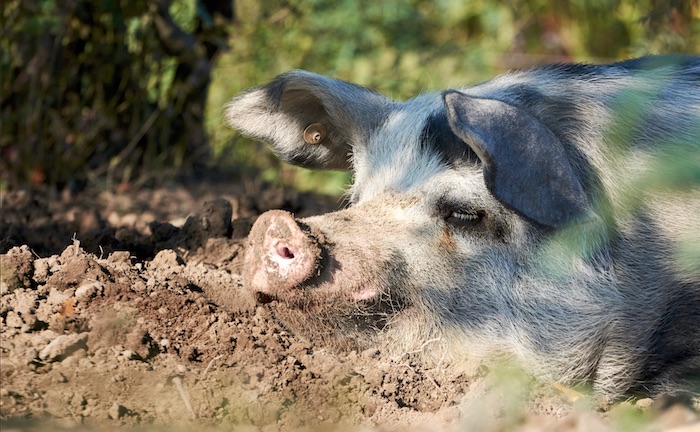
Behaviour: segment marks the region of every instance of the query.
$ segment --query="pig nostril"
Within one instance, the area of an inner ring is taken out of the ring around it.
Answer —
[[[294,259],[295,255],[293,251],[287,246],[282,245],[278,245],[276,249],[278,256],[285,259]]]

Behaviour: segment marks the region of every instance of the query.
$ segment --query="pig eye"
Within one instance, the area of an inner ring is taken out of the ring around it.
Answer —
[[[466,227],[471,227],[475,226],[480,223],[484,216],[485,212],[481,210],[470,210],[466,211],[462,210],[448,212],[445,218],[446,222],[457,227],[465,228]]]

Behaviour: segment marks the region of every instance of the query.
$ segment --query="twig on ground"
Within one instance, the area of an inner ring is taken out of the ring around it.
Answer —
[[[207,373],[213,364],[216,360],[222,357],[222,355],[218,355],[212,359],[209,363],[205,369],[203,373],[203,377],[206,377]]]
[[[193,409],[192,405],[191,405],[189,397],[183,384],[181,378],[176,376],[172,380],[176,387],[187,409],[191,414],[193,419],[197,419],[197,416]]]

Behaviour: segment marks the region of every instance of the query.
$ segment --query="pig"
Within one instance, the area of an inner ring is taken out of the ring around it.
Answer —
[[[700,258],[693,246],[700,242],[700,56],[654,56],[608,64],[555,64],[513,71],[474,86],[422,94],[401,103],[364,87],[302,70],[282,74],[266,85],[246,90],[225,105],[226,124],[253,138],[267,143],[282,160],[305,168],[352,171],[345,209],[299,220],[286,211],[273,210],[260,215],[249,234],[243,274],[244,286],[292,330],[322,345],[359,350],[375,347],[396,355],[419,352],[424,362],[447,361],[471,366],[491,361],[514,361],[539,377],[573,386],[589,384],[598,395],[614,398],[637,394],[653,395],[697,392],[700,368]],[[680,163],[686,170],[674,173],[672,162]]]

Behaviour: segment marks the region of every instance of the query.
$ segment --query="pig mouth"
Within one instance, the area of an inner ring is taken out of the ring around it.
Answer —
[[[258,291],[256,297],[258,304],[266,309],[276,321],[289,330],[304,337],[311,338],[320,345],[342,350],[363,349],[371,345],[374,337],[380,334],[400,316],[412,308],[408,304],[395,296],[391,296],[385,291],[362,284],[343,295],[333,295],[329,292],[291,298],[284,296],[274,295]]]
[[[337,274],[337,262],[322,269],[317,277],[291,289],[284,289],[265,287],[257,287],[254,294],[258,304],[269,306],[273,309],[284,309],[287,313],[300,314],[310,318],[314,314],[317,318],[333,320],[345,318],[352,321],[363,321],[372,322],[373,327],[379,326],[378,321],[385,321],[410,307],[408,302],[391,289],[390,284],[380,277],[365,277],[360,280],[347,280],[342,276]],[[392,274],[391,270],[383,266],[379,274]]]
[[[366,287],[368,286],[364,286],[350,291],[350,299],[357,302],[363,302],[370,301],[376,298],[380,295],[380,291],[376,288]],[[260,304],[267,304],[282,300],[274,295],[261,291],[256,291],[255,294],[256,301]]]
[[[332,306],[336,307],[342,303],[362,305],[370,305],[376,303],[397,303],[390,301],[390,297],[385,291],[371,283],[363,283],[354,288],[345,290],[323,290],[326,292],[316,292],[320,287],[298,287],[293,291],[287,291],[282,293],[274,294],[265,290],[258,290],[254,292],[255,298],[258,304],[283,303],[295,308],[307,310],[312,310]],[[344,295],[339,294],[338,291],[348,293]]]
[[[278,299],[274,296],[260,291],[256,291],[255,294],[255,298],[258,304],[268,304],[273,302],[277,300]]]

